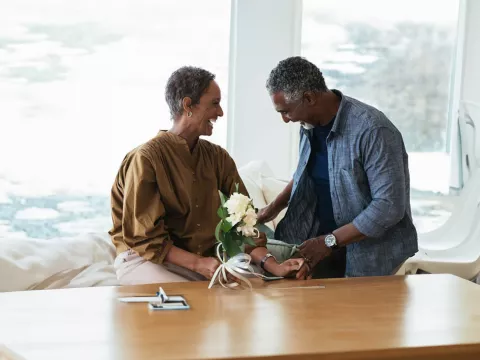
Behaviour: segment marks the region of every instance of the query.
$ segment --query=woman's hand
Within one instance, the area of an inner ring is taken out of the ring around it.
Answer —
[[[205,277],[210,280],[213,276],[218,267],[220,266],[220,262],[216,258],[210,257],[201,257],[201,258],[196,259],[194,267],[194,271],[204,276]]]
[[[271,267],[268,271],[274,275],[276,276],[287,277],[285,278],[291,277],[295,278],[295,274],[301,269],[304,264],[304,259],[298,258],[292,258],[294,259],[289,259],[280,264],[277,264]]]

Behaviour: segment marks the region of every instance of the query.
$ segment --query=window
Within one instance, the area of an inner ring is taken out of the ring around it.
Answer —
[[[408,0],[396,1],[368,0],[359,1],[353,0],[303,0],[302,55],[320,67],[330,88],[337,88],[346,94],[376,107],[385,113],[402,133],[409,154],[412,198],[412,212],[419,232],[431,230],[443,223],[449,216],[449,197],[437,195],[447,193],[449,186],[449,157],[447,150],[448,113],[450,82],[456,35],[459,1]]]
[[[90,231],[106,231],[111,227],[109,190],[124,154],[155,135],[158,130],[170,127],[169,112],[164,100],[164,87],[170,72],[183,65],[201,66],[215,73],[223,94],[222,105],[226,111],[230,15],[230,2],[222,0],[197,0],[167,1],[129,0],[118,1],[108,0],[91,1],[87,0],[15,0],[2,7],[0,14],[0,150],[1,157],[0,178],[0,236],[25,236],[37,238],[64,236]],[[226,146],[226,121],[221,118],[210,141]]]

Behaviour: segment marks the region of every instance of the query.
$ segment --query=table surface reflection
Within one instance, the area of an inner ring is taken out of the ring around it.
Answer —
[[[207,289],[207,283],[200,282],[192,283],[164,284],[163,288],[169,295],[183,295],[191,305],[191,310],[175,311],[149,311],[146,303],[130,304],[118,302],[117,297],[136,295],[152,295],[158,289],[158,285],[151,285],[0,293],[0,342],[27,359],[257,359],[266,357],[286,359],[447,359],[455,355],[463,359],[480,359],[480,286],[451,275],[414,275],[403,277],[399,276],[301,281],[255,282],[253,291],[243,290]]]

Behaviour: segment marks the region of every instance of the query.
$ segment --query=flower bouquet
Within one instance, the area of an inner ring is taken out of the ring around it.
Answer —
[[[236,184],[236,191],[227,199],[225,195],[219,191],[221,204],[217,212],[220,219],[215,231],[215,236],[218,242],[216,250],[218,259],[220,260],[221,264],[214,274],[210,283],[209,288],[218,282],[221,286],[232,288],[244,283],[251,288],[251,284],[244,275],[251,275],[259,277],[264,277],[262,274],[255,273],[251,265],[251,256],[243,252],[246,244],[256,246],[254,239],[259,237],[259,231],[254,227],[257,223],[257,214],[252,199],[238,192],[238,184]],[[229,279],[229,273],[236,281]]]

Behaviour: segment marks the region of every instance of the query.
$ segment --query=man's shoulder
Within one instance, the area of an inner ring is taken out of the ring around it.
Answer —
[[[349,126],[357,129],[358,130],[370,131],[376,128],[380,128],[384,127],[396,132],[399,130],[396,127],[383,111],[380,110],[373,106],[354,98],[348,96],[344,96],[345,100],[345,116]]]

